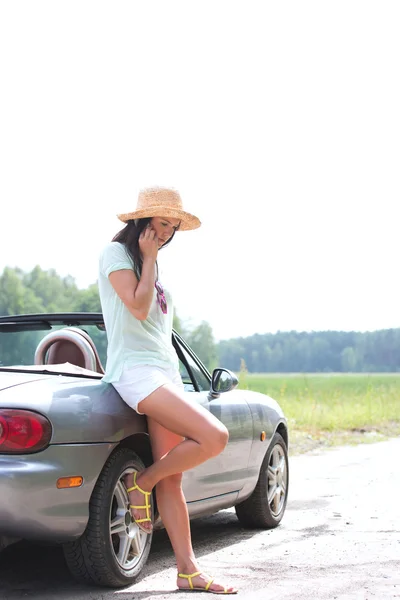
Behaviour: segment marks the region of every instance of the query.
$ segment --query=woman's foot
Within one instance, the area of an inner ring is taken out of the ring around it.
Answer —
[[[151,520],[152,513],[151,512],[151,496],[141,488],[139,483],[140,479],[140,475],[138,472],[134,472],[127,475],[124,480],[125,485],[127,489],[130,502],[130,509],[132,517],[138,525],[138,527],[147,533],[151,533],[153,528]]]
[[[191,574],[178,573],[177,583],[178,589],[185,591],[189,590],[209,592],[209,593],[228,594],[235,594],[239,591],[231,586],[227,586],[215,582],[213,578],[201,572],[198,571]]]

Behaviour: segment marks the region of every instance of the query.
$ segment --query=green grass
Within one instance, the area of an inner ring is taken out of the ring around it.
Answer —
[[[400,374],[250,374],[242,371],[239,375],[239,387],[261,392],[270,396],[279,402],[287,418],[291,433],[292,444],[297,442],[301,451],[301,446],[331,445],[341,443],[351,443],[363,441],[373,441],[400,434]]]

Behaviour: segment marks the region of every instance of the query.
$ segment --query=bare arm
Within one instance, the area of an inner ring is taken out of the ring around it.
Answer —
[[[158,239],[154,231],[150,227],[140,234],[139,245],[143,258],[143,263],[141,277],[139,282],[133,270],[123,269],[110,273],[109,279],[114,289],[127,308],[132,313],[134,317],[140,320],[145,320],[148,316],[154,292],[154,285],[156,277],[155,267],[158,251]]]

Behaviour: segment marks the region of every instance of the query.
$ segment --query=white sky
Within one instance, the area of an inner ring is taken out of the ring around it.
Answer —
[[[180,191],[186,209],[197,214],[204,223],[197,232],[181,232],[159,257],[181,318],[210,321],[217,339],[282,330],[356,329],[367,330],[400,326],[399,303],[400,89],[400,3],[396,1],[303,1],[281,2],[224,0],[135,2],[8,0],[0,3],[0,273],[4,266],[55,268],[60,275],[72,274],[83,288],[96,281],[98,252],[121,227],[115,213],[134,210],[139,189],[151,185],[171,185]]]

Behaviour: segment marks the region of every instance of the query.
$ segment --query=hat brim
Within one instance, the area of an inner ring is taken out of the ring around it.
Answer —
[[[179,227],[179,231],[192,230],[200,227],[201,221],[195,216],[187,212],[177,209],[167,208],[164,206],[155,206],[147,209],[141,209],[128,213],[123,213],[116,215],[120,220],[125,223],[130,220],[156,216],[168,218],[169,217],[179,219],[181,222]]]

